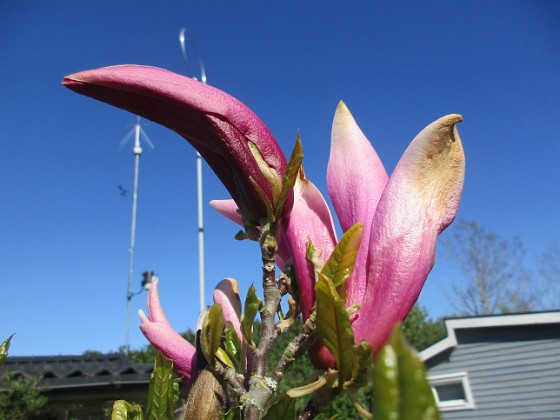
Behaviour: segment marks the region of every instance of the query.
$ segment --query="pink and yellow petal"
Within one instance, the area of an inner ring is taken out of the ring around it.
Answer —
[[[448,115],[432,123],[419,133],[404,153],[389,181],[378,206],[372,227],[370,243],[370,252],[367,269],[367,285],[363,300],[359,302],[361,306],[353,326],[357,343],[364,338],[374,347],[374,351],[378,350],[388,337],[395,322],[403,320],[414,304],[435,261],[436,241],[438,236],[451,222],[455,216],[463,187],[465,163],[461,142],[455,125],[462,120],[460,115]]]

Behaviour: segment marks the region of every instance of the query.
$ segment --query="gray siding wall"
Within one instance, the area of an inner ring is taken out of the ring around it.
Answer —
[[[453,349],[427,361],[428,376],[467,372],[475,405],[475,409],[442,412],[442,419],[560,419],[560,327],[556,325],[548,326],[507,327],[457,331],[458,346]]]

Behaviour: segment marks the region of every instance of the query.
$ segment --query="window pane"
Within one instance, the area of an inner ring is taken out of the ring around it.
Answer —
[[[436,385],[435,388],[440,402],[455,400],[466,400],[466,398],[462,382],[457,382],[459,383],[454,383],[442,385]]]

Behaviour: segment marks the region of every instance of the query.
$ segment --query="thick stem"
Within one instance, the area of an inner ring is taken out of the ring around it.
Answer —
[[[268,353],[277,335],[274,324],[276,312],[280,302],[281,295],[276,286],[275,273],[275,257],[277,248],[277,244],[274,226],[268,227],[268,226],[263,229],[263,237],[261,240],[261,249],[263,265],[263,280],[264,304],[260,312],[261,317],[262,333],[258,346],[254,354],[255,358],[255,362],[254,374],[263,377],[266,375],[266,363]]]
[[[277,248],[277,243],[275,235],[275,224],[266,224],[262,229],[260,242],[263,265],[263,277],[264,303],[260,312],[262,333],[258,346],[254,351],[254,367],[250,382],[250,388],[245,403],[245,419],[260,419],[266,406],[276,389],[276,382],[266,376],[267,357],[271,347],[277,335],[274,323],[281,296],[280,292],[276,286],[275,273],[275,256]]]

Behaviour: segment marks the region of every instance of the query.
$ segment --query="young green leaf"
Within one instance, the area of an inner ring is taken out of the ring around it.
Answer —
[[[216,358],[222,362],[223,363],[232,368],[236,368],[235,367],[232,361],[229,356],[223,348],[219,347],[218,348],[215,354]]]
[[[231,322],[227,321],[225,329],[225,340],[224,345],[226,350],[239,362],[240,360],[241,342]]]
[[[356,355],[357,363],[354,364],[354,369],[352,373],[353,382],[353,386],[357,387],[361,387],[365,385],[368,381],[369,375],[369,370],[371,365],[372,357],[372,349],[370,345],[363,339],[359,346],[356,347]]]
[[[129,403],[124,400],[118,400],[114,402],[111,417],[112,420],[143,420],[142,410],[140,405],[135,403]]]
[[[11,340],[14,334],[13,334],[5,340],[0,346],[0,366],[4,364],[6,357],[7,359],[8,351],[10,346]]]
[[[341,298],[346,301],[346,286],[345,282],[352,274],[355,262],[363,236],[363,223],[357,223],[347,230],[341,239],[338,243],[321,271],[322,274],[329,278],[337,289]]]
[[[316,325],[317,330],[317,334],[322,343],[330,350],[335,359],[339,373],[339,388],[341,389],[344,383],[350,376],[354,368],[355,363],[357,362],[353,331],[351,327],[349,317],[345,307],[344,303],[340,298],[331,280],[320,273],[315,288],[317,311]]]
[[[241,409],[240,407],[232,407],[222,416],[222,420],[242,420]]]
[[[253,323],[256,315],[258,311],[261,300],[256,294],[256,289],[252,284],[248,292],[245,302],[244,309],[244,313],[242,319],[241,326],[241,330],[244,338],[252,349],[256,346],[252,339],[253,327]]]
[[[281,191],[279,196],[275,203],[275,221],[279,218],[281,214],[289,193],[293,189],[304,157],[302,147],[300,136],[298,132],[293,150],[285,171]]]
[[[151,375],[148,394],[148,398],[146,410],[146,419],[173,419],[175,408],[176,397],[175,382],[173,378],[173,362],[165,357],[159,350],[155,355],[154,367]]]
[[[390,340],[380,351],[375,362],[372,378],[374,383],[372,389],[375,403],[374,414],[376,420],[406,420],[411,418],[425,420],[439,420],[439,415],[430,386],[425,375],[425,368],[415,351],[406,342],[400,331],[400,325],[397,325],[394,329]]]
[[[307,260],[311,262],[313,264],[315,273],[320,273],[323,268],[323,263],[320,256],[320,252],[317,252],[317,250],[311,240],[308,238],[306,253]]]
[[[257,146],[253,142],[249,141],[247,143],[248,147],[256,162],[262,174],[268,182],[271,188],[274,202],[280,196],[282,188],[282,182],[279,175],[274,168],[268,165],[268,164],[260,152]]]
[[[214,368],[216,361],[216,352],[220,346],[225,321],[221,305],[217,304],[213,304],[204,319],[201,332],[200,342],[203,353],[211,368]]]
[[[263,418],[265,420],[295,420],[296,418],[295,406],[296,400],[289,397],[285,396],[269,408],[266,414]]]

